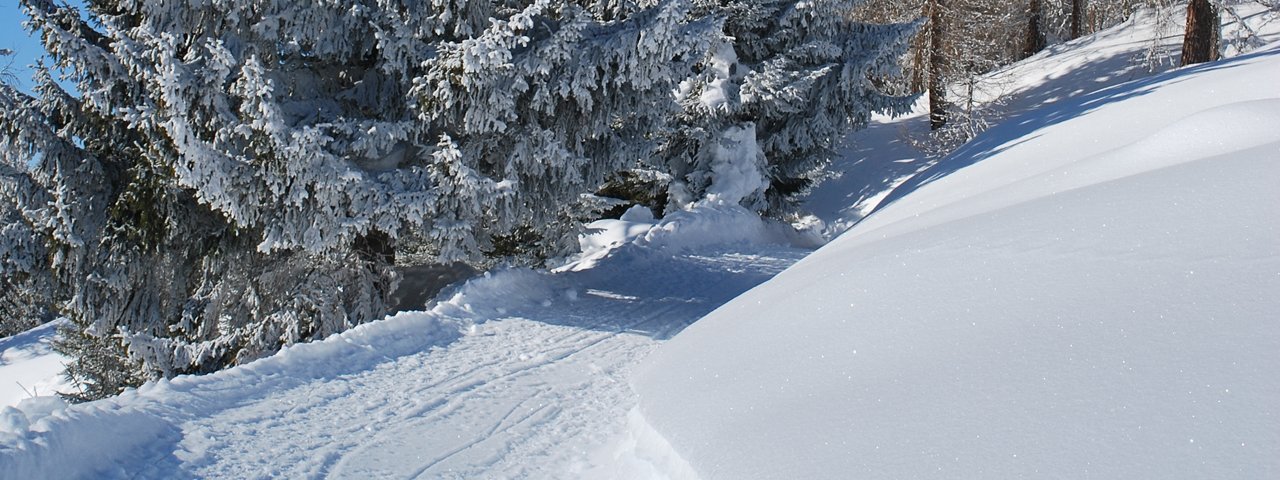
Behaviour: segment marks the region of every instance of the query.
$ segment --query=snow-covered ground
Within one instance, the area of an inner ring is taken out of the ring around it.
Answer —
[[[427,311],[405,313],[229,371],[153,384],[112,399],[73,406],[18,390],[0,390],[11,406],[0,409],[0,478],[757,478],[940,477],[1271,478],[1280,475],[1280,323],[1280,199],[1275,186],[1280,164],[1280,45],[1232,60],[1153,76],[1135,61],[1154,31],[1140,22],[1056,47],[994,76],[1010,120],[936,163],[910,148],[901,132],[920,133],[924,118],[882,119],[850,140],[838,179],[819,189],[809,205],[833,234],[854,227],[817,253],[796,246],[809,242],[733,208],[707,205],[657,221],[641,211],[593,225],[598,233],[583,240],[584,257],[554,272],[504,270],[477,278],[447,294]],[[59,358],[47,348],[52,327],[0,341],[0,382],[45,396],[55,387]]]
[[[635,456],[650,456],[674,478],[1276,478],[1280,471],[1280,269],[1280,43],[1249,55],[1060,98],[1013,117],[899,187],[880,209],[829,245],[689,327],[646,360],[635,380],[641,403],[633,421]]]
[[[986,135],[969,148],[984,148],[989,142],[1021,136],[1063,116],[1081,112],[1051,108],[1054,103],[1084,96],[1126,82],[1145,79],[1174,68],[1180,56],[1183,6],[1171,6],[1168,11],[1172,18],[1162,30],[1150,11],[1142,11],[1125,24],[1069,42],[1050,46],[1031,58],[979,78],[974,90],[976,108],[990,121],[1007,120],[1021,115],[997,135]],[[832,169],[839,177],[821,184],[808,199],[806,207],[825,223],[825,233],[832,237],[844,232],[880,205],[896,187],[937,161],[916,149],[912,143],[926,142],[928,134],[927,97],[921,97],[913,115],[902,118],[875,116],[869,127],[848,136]],[[1238,11],[1244,26],[1230,17],[1224,20],[1223,33],[1225,38],[1238,38],[1227,49],[1228,56],[1236,52],[1236,44],[1247,45],[1280,41],[1280,18],[1248,2],[1239,2]],[[1034,112],[1043,108],[1053,110],[1056,116],[1039,115]],[[963,101],[963,88],[953,92],[953,101]],[[1010,125],[1022,125],[1021,129],[1012,129]]]
[[[739,208],[707,207],[656,223],[639,213],[597,224],[598,234],[583,241],[587,245],[615,245],[611,250],[589,249],[592,254],[554,273],[509,269],[472,280],[427,312],[405,313],[313,344],[297,345],[273,357],[219,373],[152,384],[112,399],[60,409],[30,399],[0,413],[0,478],[303,478],[326,477],[351,478],[558,478],[590,467],[580,460],[621,429],[635,401],[628,382],[630,368],[657,344],[726,301],[783,270],[810,251],[787,246],[794,239]]]
[[[0,408],[17,405],[21,401],[29,398],[54,396],[59,391],[69,391],[70,387],[60,374],[63,367],[64,358],[54,352],[52,346],[55,330],[61,322],[51,322],[21,334],[6,338],[0,339]]]

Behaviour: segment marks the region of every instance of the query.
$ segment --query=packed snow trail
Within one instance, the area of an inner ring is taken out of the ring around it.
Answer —
[[[573,270],[554,274],[512,269],[473,280],[430,311],[402,314],[314,344],[298,345],[263,361],[204,377],[181,377],[104,401],[72,407],[35,422],[23,438],[8,438],[0,449],[0,477],[213,478],[557,478],[570,475],[599,444],[622,429],[635,400],[625,373],[658,343],[730,299],[769,278],[809,253],[806,249],[758,244],[675,250],[657,246],[657,241],[599,253]]]

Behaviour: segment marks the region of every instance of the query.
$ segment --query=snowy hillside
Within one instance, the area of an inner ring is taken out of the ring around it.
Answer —
[[[1022,136],[1050,122],[1088,110],[1096,103],[1110,100],[1093,93],[1127,82],[1146,79],[1154,72],[1170,71],[1177,63],[1182,39],[1180,9],[1173,8],[1174,20],[1162,30],[1150,10],[1139,11],[1130,22],[1067,43],[1055,45],[1024,61],[1005,67],[980,78],[974,90],[977,109],[995,122],[1020,116],[1000,132],[983,136],[968,149],[991,149],[990,142]],[[842,233],[877,207],[895,187],[936,162],[916,149],[911,143],[925,141],[929,132],[927,98],[920,98],[914,115],[903,118],[876,117],[867,129],[852,133],[845,140],[841,156],[832,167],[839,177],[820,185],[807,201],[806,207],[825,223],[829,234]],[[1234,20],[1223,23],[1223,34],[1229,38],[1244,38],[1256,43],[1280,41],[1280,26],[1274,14],[1263,11],[1255,5],[1245,4],[1238,7],[1244,26]],[[1060,102],[1077,99],[1089,94],[1089,102],[1075,102],[1082,107],[1074,111],[1054,106]],[[1033,112],[1046,108],[1056,112],[1052,117]],[[957,90],[952,96],[963,99],[965,92]],[[961,153],[972,161],[976,155]]]
[[[928,122],[922,117],[883,119],[853,137],[838,168],[844,176],[824,186],[808,204],[833,234],[854,227],[814,253],[812,241],[740,209],[711,204],[656,220],[642,208],[592,226],[579,259],[553,271],[498,270],[455,287],[422,312],[407,312],[220,373],[154,383],[107,400],[68,406],[45,395],[57,387],[58,356],[49,351],[51,326],[0,341],[0,394],[0,478],[1011,478],[1273,478],[1280,475],[1280,323],[1280,193],[1280,43],[1236,59],[1152,76],[1135,60],[1155,32],[1143,20],[1053,48],[991,77],[1003,90],[1008,120],[944,160],[928,160],[901,138]]]
[[[639,410],[637,455],[653,457],[673,475],[714,478],[1273,478],[1280,474],[1280,403],[1280,237],[1280,43],[1234,60],[1190,68],[1056,101],[1012,118],[898,188],[879,211],[818,252],[691,326],[652,355],[638,373]]]

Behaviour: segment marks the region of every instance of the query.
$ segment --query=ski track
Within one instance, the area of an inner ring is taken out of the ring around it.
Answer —
[[[168,420],[180,438],[155,439],[141,461],[132,459],[98,475],[138,478],[559,478],[570,474],[572,466],[621,428],[636,399],[628,382],[630,369],[657,344],[730,299],[768,279],[806,255],[809,250],[753,246],[748,253],[715,251],[673,256],[617,251],[628,270],[605,268],[540,276],[559,296],[547,302],[520,307],[494,318],[460,318],[460,324],[475,322],[470,332],[451,339],[429,336],[423,349],[362,368],[311,378],[261,378],[273,387],[256,386],[246,398],[243,379],[203,384],[169,401],[147,406],[151,413]]]

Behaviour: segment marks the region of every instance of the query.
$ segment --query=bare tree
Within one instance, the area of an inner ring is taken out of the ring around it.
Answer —
[[[9,49],[0,48],[0,81],[5,81],[13,83],[17,83],[17,77],[13,68],[13,60],[4,58],[13,56],[15,52]]]

